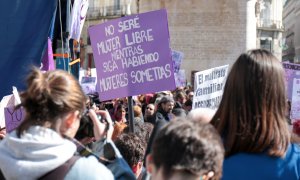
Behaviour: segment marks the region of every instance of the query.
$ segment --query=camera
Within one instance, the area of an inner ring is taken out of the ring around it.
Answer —
[[[89,113],[89,109],[86,109],[83,114],[83,115],[80,120],[80,124],[77,132],[75,136],[75,138],[79,140],[84,138],[85,137],[94,137],[94,133],[93,126],[94,128],[93,122],[88,113]],[[97,115],[97,119],[102,123],[105,123],[106,125],[106,132],[108,129],[109,125],[106,119],[101,117],[100,115]]]
[[[85,137],[94,137],[93,127],[93,123],[91,119],[88,114],[89,110],[90,109],[86,109],[83,114],[80,120],[80,124],[77,132],[75,136],[75,138],[79,140],[84,138]]]
[[[94,133],[93,126],[94,128],[93,122],[90,117],[89,114],[89,109],[91,109],[95,108],[95,104],[97,107],[101,103],[99,99],[99,97],[97,93],[93,94],[88,94],[87,96],[86,109],[83,114],[80,120],[80,124],[77,132],[75,136],[75,138],[79,140],[84,138],[87,137],[94,137]],[[104,130],[108,130],[108,123],[106,119],[101,117],[100,115],[97,115],[97,119],[102,123],[105,123],[106,125],[106,129]]]

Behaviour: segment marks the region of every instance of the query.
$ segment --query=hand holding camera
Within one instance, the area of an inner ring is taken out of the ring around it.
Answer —
[[[112,134],[113,132],[113,128],[112,124],[113,124],[112,120],[107,110],[97,110],[96,112],[92,109],[90,109],[88,114],[93,123],[93,129],[95,140],[97,141],[105,137],[105,135],[107,139],[111,139]],[[100,115],[101,119],[101,121],[99,121],[99,119],[97,115]]]

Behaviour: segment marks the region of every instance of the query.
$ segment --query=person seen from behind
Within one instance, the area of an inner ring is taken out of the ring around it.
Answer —
[[[131,168],[137,179],[139,177],[142,171],[143,167],[143,161],[145,153],[146,145],[145,141],[140,137],[137,135],[133,133],[125,133],[121,135],[115,140],[115,145],[119,150],[123,157]]]
[[[222,137],[225,149],[225,159],[223,167],[223,180],[237,180],[241,179],[246,180],[254,179],[258,180],[275,179],[300,179],[300,147],[290,141],[291,136],[286,118],[286,96],[284,71],[282,65],[275,56],[266,50],[257,49],[241,54],[233,65],[231,70],[227,78],[221,102],[218,109],[213,117],[212,122]]]
[[[77,147],[73,140],[79,126],[81,117],[85,111],[85,95],[76,79],[65,71],[60,70],[50,71],[43,73],[38,69],[34,68],[27,78],[27,90],[21,94],[21,106],[26,110],[26,115],[24,120],[17,129],[8,134],[0,143],[0,173],[7,179],[22,179],[29,180],[49,177],[49,173],[57,172],[55,170],[71,160],[76,152]],[[114,179],[112,173],[94,156],[79,157],[65,174],[61,177],[50,176],[54,179]],[[89,113],[94,125],[94,132],[96,141],[102,139],[105,135],[105,125],[99,122],[94,111],[90,109]]]
[[[224,156],[224,149],[220,137],[217,132],[211,124],[203,124],[198,121],[188,120],[184,118],[177,121],[172,121],[163,128],[159,133],[153,144],[151,153],[147,157],[147,161],[146,168],[151,177],[152,180],[199,180],[220,179],[222,172],[222,167]]]

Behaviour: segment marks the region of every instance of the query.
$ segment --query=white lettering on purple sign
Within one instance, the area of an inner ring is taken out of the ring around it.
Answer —
[[[112,25],[107,26],[105,28],[105,32],[106,36],[109,36],[114,34],[114,26]]]
[[[108,91],[112,89],[116,89],[122,87],[124,87],[128,85],[128,77],[127,73],[123,73],[119,74],[116,74],[112,76],[104,78],[100,78],[99,83],[101,93],[102,92]]]
[[[138,55],[143,54],[144,51],[143,50],[141,46],[142,45],[136,45],[138,46],[133,46],[125,47],[121,49],[119,49],[111,53],[112,60],[119,60],[130,57]]]
[[[117,49],[119,49],[121,47],[119,37],[117,36],[112,38],[111,38],[104,41],[102,41],[98,43],[97,44],[98,53],[99,55],[101,54],[105,54]]]
[[[130,34],[125,34],[125,38],[126,46],[130,46],[135,44],[139,44],[145,42],[149,42],[154,40],[152,35],[150,34],[152,30],[153,29],[147,29],[145,32],[145,30],[133,32],[129,35]]]
[[[150,82],[170,78],[172,74],[171,68],[171,64],[153,65],[160,60],[160,53],[156,50],[152,50],[149,47],[151,42],[155,40],[155,39],[152,27],[150,28],[141,27],[139,17],[135,15],[135,17],[121,21],[117,23],[108,25],[105,28],[105,35],[108,39],[98,42],[97,45],[98,55],[110,54],[110,59],[103,59],[101,71],[104,73],[108,73],[109,75],[99,79],[98,84],[100,92],[105,92],[128,86],[131,84]],[[146,66],[149,64],[154,64],[151,66]],[[121,71],[119,70],[126,70],[127,71]]]
[[[133,84],[138,83],[142,83],[148,81],[161,80],[159,79],[169,78],[171,75],[171,68],[170,64],[166,64],[165,66],[157,67],[152,67],[145,70],[132,71],[131,74],[132,81],[131,81]]]
[[[118,24],[119,27],[118,32],[121,32],[119,33],[133,29],[140,28],[139,22],[137,21],[139,21],[139,17],[134,17],[136,18],[126,20],[124,21],[120,21]]]

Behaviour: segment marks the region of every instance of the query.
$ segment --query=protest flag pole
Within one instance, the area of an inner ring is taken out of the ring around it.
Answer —
[[[133,105],[133,101],[132,96],[129,96],[128,99],[128,106],[129,124],[130,132],[134,133],[135,132],[134,127],[134,118]]]

